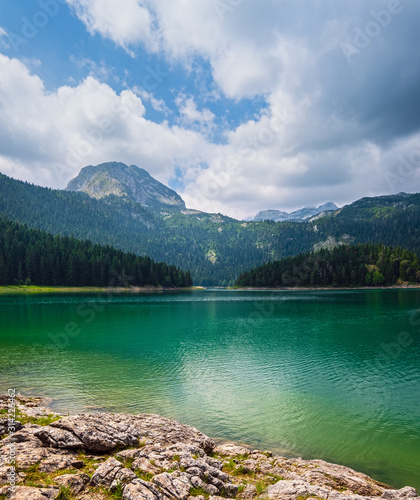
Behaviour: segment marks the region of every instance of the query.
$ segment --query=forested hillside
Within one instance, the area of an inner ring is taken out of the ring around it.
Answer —
[[[419,256],[400,247],[395,248],[378,244],[360,244],[356,246],[342,245],[333,249],[304,253],[294,257],[274,261],[241,274],[236,282],[238,287],[264,287],[327,286],[389,286],[404,282],[415,283],[420,283],[420,273]]]
[[[0,215],[53,234],[91,240],[95,244],[110,245],[121,250],[172,264],[184,270],[190,269],[196,285],[219,285],[224,286],[233,284],[241,272],[267,262],[309,251],[323,246],[330,247],[342,242],[354,244],[370,242],[403,247],[420,254],[420,195],[397,195],[360,200],[328,215],[302,222],[243,222],[218,214],[212,214],[191,210],[184,210],[165,216],[127,198],[113,195],[100,199],[92,199],[85,193],[54,190],[38,187],[0,175]]]
[[[81,241],[71,237],[53,236],[39,230],[29,229],[24,225],[0,217],[0,285],[12,285],[27,284],[57,286],[141,286],[145,285],[183,287],[192,286],[190,271],[184,272],[174,266],[169,266],[164,263],[157,263],[148,257],[141,257],[131,253],[124,253],[109,246],[94,245],[89,241]]]

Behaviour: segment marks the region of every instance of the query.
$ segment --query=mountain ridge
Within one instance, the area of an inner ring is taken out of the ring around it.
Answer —
[[[333,202],[328,202],[324,204],[317,207],[306,207],[297,210],[290,213],[278,210],[274,210],[270,209],[261,211],[254,217],[254,221],[270,220],[275,222],[294,221],[305,220],[320,214],[324,212],[331,211],[335,211],[340,208]]]

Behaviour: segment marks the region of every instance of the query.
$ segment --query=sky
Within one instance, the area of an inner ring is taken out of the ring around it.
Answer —
[[[6,0],[2,0],[0,11],[0,173],[52,188],[64,188],[82,167],[116,160],[144,168],[154,177],[177,191],[189,207],[245,219],[264,209],[292,210],[332,201],[341,206],[362,197],[420,191],[420,2],[413,0]]]

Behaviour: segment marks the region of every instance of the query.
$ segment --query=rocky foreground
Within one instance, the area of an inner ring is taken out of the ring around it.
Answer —
[[[233,498],[246,500],[255,498],[295,500],[320,499],[330,500],[401,499],[420,499],[415,489],[410,487],[394,490],[352,469],[318,460],[289,459],[271,454],[267,451],[253,450],[234,444],[215,445],[214,441],[194,428],[157,415],[142,414],[138,415],[99,413],[60,417],[43,408],[41,399],[16,396],[17,411],[15,431],[11,436],[7,416],[8,396],[0,396],[0,499],[21,500],[121,499],[130,500],[156,500],[179,499],[183,500]],[[10,456],[15,456],[16,486],[10,487]]]

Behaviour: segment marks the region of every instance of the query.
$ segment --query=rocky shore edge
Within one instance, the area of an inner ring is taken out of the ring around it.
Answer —
[[[239,500],[263,499],[306,500],[375,500],[420,499],[415,489],[410,487],[395,490],[347,467],[328,463],[321,460],[288,459],[262,450],[252,450],[234,443],[216,445],[213,440],[194,428],[160,416],[151,414],[138,414],[86,413],[73,416],[61,416],[51,412],[42,399],[11,394],[0,396],[0,500],[101,500],[112,499],[135,500],[219,500],[223,498],[235,498]]]

